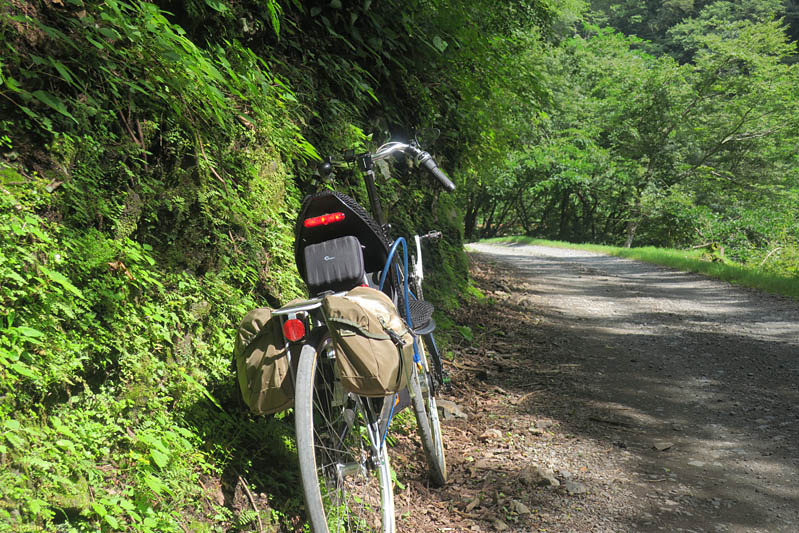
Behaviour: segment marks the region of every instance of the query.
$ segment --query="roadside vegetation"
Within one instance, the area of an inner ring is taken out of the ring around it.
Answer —
[[[482,65],[506,51],[505,31],[546,33],[560,14],[544,0],[494,9],[490,2],[471,3],[469,12],[442,2],[277,2],[94,0],[0,0],[0,487],[0,531],[210,531],[264,529],[303,530],[304,521],[290,413],[255,419],[242,409],[231,360],[235,328],[250,308],[276,306],[304,292],[293,258],[293,224],[303,195],[324,186],[313,172],[322,155],[375,147],[390,136],[405,138],[433,125],[444,133],[430,149],[453,178],[472,165],[468,159],[489,148],[480,132],[489,128],[480,95],[491,94],[498,81]],[[442,193],[400,161],[392,174],[381,172],[379,185],[395,228],[443,231],[443,240],[428,255],[428,295],[443,308],[455,305],[468,277],[457,198]],[[335,186],[363,201],[366,195],[354,172],[340,171]]]
[[[799,80],[796,43],[797,29],[796,3],[773,0],[670,2],[621,2],[596,0],[587,20],[593,23],[543,53],[549,60],[539,67],[551,99],[534,121],[513,124],[520,141],[466,186],[465,231],[467,240],[521,234],[562,241],[685,249],[700,246],[713,248],[724,258],[780,276],[799,276],[799,160],[796,155]]]
[[[524,244],[566,248],[590,251],[665,266],[683,271],[696,273],[745,287],[762,290],[771,293],[799,299],[799,278],[777,275],[763,270],[760,265],[747,265],[735,263],[719,256],[718,251],[698,249],[689,249],[685,250],[651,247],[624,247],[604,245],[572,243],[520,236],[511,236],[486,239],[480,242]]]

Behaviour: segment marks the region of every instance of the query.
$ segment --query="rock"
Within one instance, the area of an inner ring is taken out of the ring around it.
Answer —
[[[453,402],[445,399],[437,399],[437,406],[439,411],[439,415],[443,420],[468,419],[468,415],[463,410],[460,406]]]
[[[490,462],[488,458],[483,458],[478,460],[475,464],[475,468],[480,469],[487,469],[491,466]]]
[[[484,441],[497,440],[501,440],[502,436],[501,430],[491,428],[487,430],[482,434],[481,434],[479,438]]]
[[[202,301],[194,303],[190,308],[190,312],[193,317],[198,320],[208,315],[212,308],[212,304],[206,300],[202,300]]]
[[[546,486],[559,487],[560,483],[557,479],[552,471],[544,468],[540,468],[536,466],[527,466],[520,473],[520,479],[526,486]]]
[[[665,451],[673,447],[675,443],[664,441],[657,441],[653,443],[653,448],[659,451]]]
[[[535,424],[535,428],[543,430],[548,429],[554,426],[555,422],[552,420],[544,419],[540,419],[542,420],[536,420]]]
[[[700,468],[705,466],[705,462],[696,460],[691,460],[693,461],[689,461],[688,464],[695,467]]]
[[[503,520],[495,519],[493,522],[493,526],[496,531],[506,531],[510,530],[509,526],[502,521]]]
[[[531,510],[527,506],[521,502],[517,500],[513,500],[512,505],[512,509],[519,515],[528,515],[532,514]]]
[[[563,488],[568,495],[577,495],[584,494],[588,492],[588,488],[583,484],[578,482],[572,481],[565,481]]]
[[[480,498],[478,497],[474,497],[468,504],[465,509],[465,512],[469,513],[470,512],[475,509],[479,504],[480,506]]]

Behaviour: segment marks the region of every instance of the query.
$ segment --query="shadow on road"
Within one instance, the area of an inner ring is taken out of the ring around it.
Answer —
[[[552,419],[557,430],[553,439],[513,447],[530,452],[531,461],[509,462],[486,469],[502,479],[520,478],[527,463],[561,465],[569,477],[583,481],[590,496],[551,497],[547,491],[535,490],[527,503],[540,506],[539,513],[561,514],[562,521],[547,531],[577,531],[565,514],[577,511],[573,500],[605,508],[606,520],[595,525],[595,531],[799,531],[799,307],[794,301],[735,288],[697,276],[631,261],[588,253],[550,249],[531,252],[506,247],[497,254],[473,256],[476,268],[472,274],[497,304],[480,304],[465,312],[462,320],[477,324],[478,347],[463,346],[464,358],[470,365],[461,376],[464,386],[484,390],[496,387],[508,394],[504,404],[518,421]],[[586,457],[558,458],[537,447],[543,444],[563,454],[586,452]],[[516,406],[513,401],[531,394],[536,393]],[[463,466],[469,487],[469,463]]]

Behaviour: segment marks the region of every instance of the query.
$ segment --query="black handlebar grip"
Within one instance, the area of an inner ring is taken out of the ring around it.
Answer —
[[[455,184],[439,169],[431,155],[424,153],[419,163],[434,176],[448,192],[453,192],[456,188]],[[427,154],[427,158],[423,156]]]

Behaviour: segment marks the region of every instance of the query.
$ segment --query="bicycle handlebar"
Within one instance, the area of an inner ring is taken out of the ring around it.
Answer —
[[[387,158],[393,153],[397,151],[401,151],[414,157],[420,165],[439,181],[444,188],[449,192],[453,192],[456,187],[452,181],[440,170],[432,156],[428,153],[411,144],[396,142],[390,142],[380,147],[372,156],[373,160],[379,160]]]
[[[440,170],[432,156],[427,152],[420,149],[416,145],[397,142],[390,142],[381,146],[373,153],[369,153],[357,155],[351,154],[344,159],[350,162],[371,157],[372,162],[386,159],[394,153],[399,151],[411,156],[426,170],[439,181],[446,191],[451,192],[455,191],[456,187],[454,183]],[[330,158],[320,166],[320,173],[329,174],[332,170],[333,163]]]
[[[430,154],[426,152],[422,152],[419,161],[420,165],[426,169],[431,174],[435,177],[448,192],[453,192],[456,187],[454,183],[439,169],[436,163]]]

